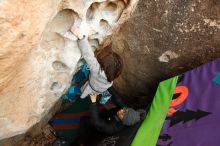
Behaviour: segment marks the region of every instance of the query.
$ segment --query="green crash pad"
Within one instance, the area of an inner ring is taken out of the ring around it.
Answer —
[[[172,99],[174,89],[175,89],[178,78],[179,77],[173,77],[173,78],[166,80],[160,83],[153,101],[149,111],[143,122],[137,132],[136,135],[133,140],[131,146],[155,146],[157,142],[160,132],[167,114],[170,103]]]

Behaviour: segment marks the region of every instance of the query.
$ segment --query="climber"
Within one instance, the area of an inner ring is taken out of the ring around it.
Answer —
[[[90,94],[92,93],[96,93],[100,94],[104,92],[110,87],[112,86],[113,82],[113,80],[119,76],[121,74],[123,66],[123,62],[120,56],[114,52],[112,51],[105,51],[107,52],[102,51],[98,54],[96,59],[94,54],[86,36],[81,34],[78,27],[74,27],[70,30],[72,31],[74,35],[78,37],[78,45],[81,51],[82,55],[86,62],[90,71],[89,79],[81,88],[81,96],[80,96],[82,99],[86,97]]]
[[[113,135],[121,131],[127,127],[132,126],[138,123],[144,118],[146,111],[144,110],[139,110],[135,111],[134,109],[126,107],[122,107],[120,103],[116,103],[117,107],[113,108],[109,110],[102,110],[100,113],[98,109],[99,103],[97,103],[97,93],[90,94],[91,103],[89,110],[90,112],[89,117],[85,117],[81,119],[80,126],[80,133],[78,141],[78,145],[83,144],[84,146],[89,145],[90,141],[94,141],[96,139],[103,138],[106,136]],[[113,97],[118,93],[115,91],[116,94],[113,94]],[[117,100],[120,97],[116,97]]]

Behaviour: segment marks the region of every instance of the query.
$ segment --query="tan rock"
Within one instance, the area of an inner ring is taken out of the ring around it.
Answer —
[[[99,48],[107,43],[105,40],[109,38],[114,31],[116,31],[123,22],[128,19],[135,8],[138,0],[95,0],[39,0],[35,1],[21,0],[5,0],[0,2],[0,43],[1,41],[0,55],[0,140],[24,133],[32,126],[41,120],[49,111],[59,99],[59,98],[68,87],[72,76],[76,71],[81,54],[76,42],[76,38],[69,30],[74,24],[79,24],[82,32],[89,36],[91,45],[95,48]]]

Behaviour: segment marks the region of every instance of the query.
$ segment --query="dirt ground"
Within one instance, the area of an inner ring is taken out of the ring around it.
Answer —
[[[40,134],[33,136],[31,136],[27,135],[24,139],[24,140],[17,144],[19,145],[16,146],[52,146],[52,145],[56,138],[54,134],[54,132],[51,126],[50,125],[46,125],[43,129],[43,130]]]

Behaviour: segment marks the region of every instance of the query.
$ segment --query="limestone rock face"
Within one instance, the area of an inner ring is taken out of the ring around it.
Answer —
[[[113,32],[116,31],[123,22],[130,17],[136,6],[138,0],[36,0],[32,1],[28,0],[4,0],[0,2],[0,40],[1,44],[0,53],[0,140],[20,134],[24,133],[32,126],[39,122],[49,111],[68,87],[72,76],[75,72],[79,64],[78,63],[81,57],[81,53],[77,46],[76,37],[70,32],[70,28],[75,25],[79,25],[84,34],[88,35],[90,42],[94,49],[101,48],[108,43]]]
[[[174,76],[212,60],[220,56],[220,0],[172,0],[140,0],[136,10],[128,22],[125,23],[118,34],[114,36],[113,45],[117,52],[122,56],[125,61],[125,67],[122,74],[118,79],[116,83],[118,89],[127,96],[132,103],[137,102],[139,105],[147,101],[147,98],[152,97],[154,92],[153,91],[157,86],[158,82],[167,78]],[[133,98],[136,96],[144,96],[146,98]]]

